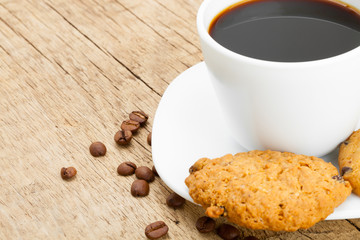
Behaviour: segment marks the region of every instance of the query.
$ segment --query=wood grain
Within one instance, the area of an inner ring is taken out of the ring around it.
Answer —
[[[0,153],[0,239],[145,239],[144,230],[147,224],[157,220],[163,220],[169,225],[170,231],[164,239],[219,239],[215,234],[199,234],[194,226],[196,219],[203,215],[203,209],[188,202],[183,208],[175,210],[166,206],[165,200],[171,191],[159,178],[151,184],[149,197],[135,199],[129,192],[134,176],[122,177],[117,175],[116,168],[122,161],[132,161],[139,165],[152,166],[151,147],[146,144],[146,137],[151,130],[153,117],[161,97],[168,85],[178,74],[202,60],[195,24],[196,12],[202,0],[156,0],[150,1],[128,0],[29,0],[0,0],[0,138],[2,147]],[[292,233],[280,233],[265,231],[256,231],[240,228],[243,236],[254,235],[262,239],[360,239],[360,219],[336,221],[324,221],[307,230],[302,230]],[[118,147],[113,140],[113,136],[130,112],[139,108],[150,115],[150,121],[135,135],[130,147]],[[92,141],[102,141],[109,148],[105,157],[93,158],[89,153],[88,148]],[[71,181],[63,181],[60,177],[60,169],[65,166],[75,166],[79,174]]]

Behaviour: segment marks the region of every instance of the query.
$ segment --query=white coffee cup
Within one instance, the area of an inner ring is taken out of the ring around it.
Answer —
[[[229,50],[217,43],[208,33],[209,25],[215,16],[227,7],[240,1],[238,0],[205,0],[200,7],[197,16],[197,26],[205,62],[213,85],[222,109],[225,121],[228,126],[225,127],[242,146],[249,150],[259,149],[260,150],[267,149],[292,152],[307,155],[322,156],[332,151],[354,131],[359,126],[360,114],[360,47],[334,57],[314,61],[302,62],[276,62],[260,60],[244,56]],[[360,10],[360,0],[342,0],[356,8]]]

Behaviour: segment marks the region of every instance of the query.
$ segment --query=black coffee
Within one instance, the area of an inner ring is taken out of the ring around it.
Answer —
[[[240,54],[251,57],[264,60],[284,62],[297,62],[323,59],[341,54],[360,46],[360,13],[349,7],[338,3],[325,0],[255,0],[236,4],[226,9],[216,16],[210,25],[209,30],[210,35],[220,44],[228,49]]]

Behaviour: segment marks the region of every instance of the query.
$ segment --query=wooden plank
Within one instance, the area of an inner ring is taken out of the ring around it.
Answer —
[[[189,50],[189,43],[185,41],[182,36],[171,34],[175,31],[168,30],[164,25],[165,19],[169,19],[169,14],[161,14],[165,11],[159,4],[156,9],[149,11],[154,8],[154,3],[149,2],[131,1],[130,6],[126,10],[123,4],[117,1],[110,1],[99,4],[95,4],[90,7],[87,0],[85,3],[78,1],[70,6],[66,4],[57,4],[54,1],[49,3],[66,21],[75,26],[80,32],[106,51],[124,65],[128,67],[135,74],[152,86],[161,85],[155,89],[162,94],[168,83],[182,71],[200,61],[201,61],[200,49],[193,46]],[[147,20],[142,19],[145,16],[138,16],[137,12],[143,13],[147,15]],[[75,11],[83,12],[85,11],[89,14],[75,14]],[[161,19],[151,17],[163,15]],[[173,41],[175,35],[177,41]],[[104,9],[109,10],[104,13]],[[184,48],[185,42],[187,47]]]
[[[150,196],[138,199],[131,196],[129,189],[135,176],[121,177],[116,174],[117,165],[124,161],[132,161],[139,165],[152,166],[151,147],[147,145],[146,138],[151,129],[154,115],[162,94],[172,79],[189,67],[202,60],[195,24],[196,12],[201,0],[179,1],[172,0],[140,1],[136,0],[70,1],[45,0],[37,1],[14,0],[8,1],[0,0],[0,138],[2,145],[0,153],[0,190],[0,239],[144,239],[145,225],[157,220],[164,220],[170,227],[169,235],[163,239],[217,239],[215,234],[199,234],[194,226],[196,219],[205,213],[200,207],[187,202],[183,208],[175,210],[166,206],[165,199],[171,191],[159,178],[151,184]],[[329,221],[322,222],[309,229],[290,233],[278,233],[266,231],[256,231],[240,228],[243,236],[255,235],[262,239],[359,239],[359,219],[355,220]],[[113,136],[130,111],[142,109],[150,115],[149,122],[135,135],[130,147],[118,147],[113,140]],[[103,141],[108,149],[107,156],[94,159],[87,150],[92,141]],[[65,183],[59,176],[62,166],[76,166],[78,174],[74,180]],[[225,221],[219,218],[218,224]]]

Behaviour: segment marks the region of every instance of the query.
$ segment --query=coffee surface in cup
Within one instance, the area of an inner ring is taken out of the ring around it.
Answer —
[[[253,58],[271,61],[286,62],[298,62],[318,60],[335,56],[346,52],[360,46],[360,13],[353,8],[340,3],[327,0],[253,0],[238,3],[229,7],[218,14],[211,23],[209,28],[209,32],[213,39],[226,48],[234,52]]]

